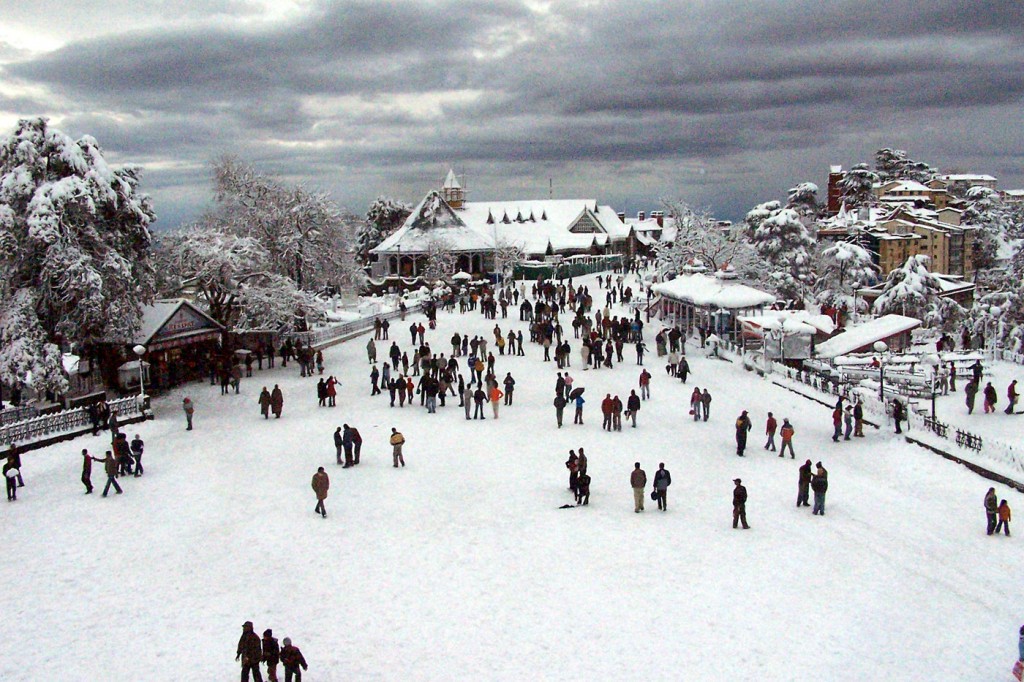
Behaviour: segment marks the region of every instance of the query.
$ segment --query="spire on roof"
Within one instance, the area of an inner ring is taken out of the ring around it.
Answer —
[[[444,182],[441,189],[461,189],[461,185],[458,181],[453,169],[449,169],[448,173]]]

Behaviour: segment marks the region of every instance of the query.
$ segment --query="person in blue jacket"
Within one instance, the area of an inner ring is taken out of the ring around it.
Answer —
[[[575,407],[574,424],[583,424],[583,406],[585,403],[585,401],[581,394],[574,399]]]

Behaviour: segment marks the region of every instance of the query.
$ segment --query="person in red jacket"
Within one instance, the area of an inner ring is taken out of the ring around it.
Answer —
[[[295,682],[301,682],[302,675],[299,669],[301,665],[302,670],[307,670],[308,666],[300,650],[292,644],[291,638],[283,638],[283,646],[280,653],[280,661],[284,668],[286,682],[292,682],[294,676]]]
[[[842,430],[842,409],[837,405],[833,411],[832,416],[834,431],[832,438],[833,442],[838,442],[840,438]]]
[[[612,424],[613,400],[609,393],[602,401],[601,406],[601,410],[603,418],[602,425],[603,430],[612,431]]]
[[[774,417],[772,412],[769,412],[766,424],[766,429],[767,441],[763,449],[767,450],[776,451],[775,439],[775,435],[777,427],[777,421]]]

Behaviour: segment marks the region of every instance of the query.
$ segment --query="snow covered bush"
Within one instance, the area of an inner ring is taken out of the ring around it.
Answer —
[[[769,280],[781,297],[792,299],[802,298],[807,289],[814,283],[814,274],[811,250],[814,246],[815,241],[795,210],[786,208],[771,212],[769,216],[758,222],[753,234],[752,241],[755,249],[768,266]]]
[[[756,255],[750,245],[735,228],[723,229],[708,212],[695,210],[683,201],[663,201],[664,206],[677,228],[675,240],[670,243],[660,243],[656,245],[656,262],[660,273],[682,273],[686,267],[699,263],[713,273],[727,266],[731,266],[742,280],[756,282],[760,275]]]
[[[76,141],[49,126],[46,118],[20,120],[14,133],[0,141],[0,280],[0,376],[7,383],[25,382],[38,390],[66,391],[60,348],[100,341],[129,341],[139,328],[142,306],[153,299],[154,273],[149,257],[151,241],[149,226],[155,217],[149,197],[140,191],[139,170],[133,167],[113,168],[108,165],[96,140],[86,135]]]

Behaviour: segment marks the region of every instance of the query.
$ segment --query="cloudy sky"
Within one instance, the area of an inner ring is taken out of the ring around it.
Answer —
[[[784,197],[786,188],[806,179],[824,185],[828,165],[870,161],[875,149],[892,145],[943,169],[995,174],[1004,188],[1024,187],[1024,13],[1017,2],[923,0],[880,3],[772,0],[637,1],[451,0],[421,1],[195,0],[0,0],[0,130],[11,131],[18,118],[42,115],[70,135],[92,134],[116,162],[141,164],[164,228],[196,216],[209,201],[209,163],[220,154],[233,153],[271,173],[330,192],[339,203],[360,214],[379,193],[414,202],[440,183],[449,165],[462,174],[474,200],[530,198],[554,196],[594,198],[630,213],[657,207],[660,198],[681,198],[734,220],[759,201]]]

